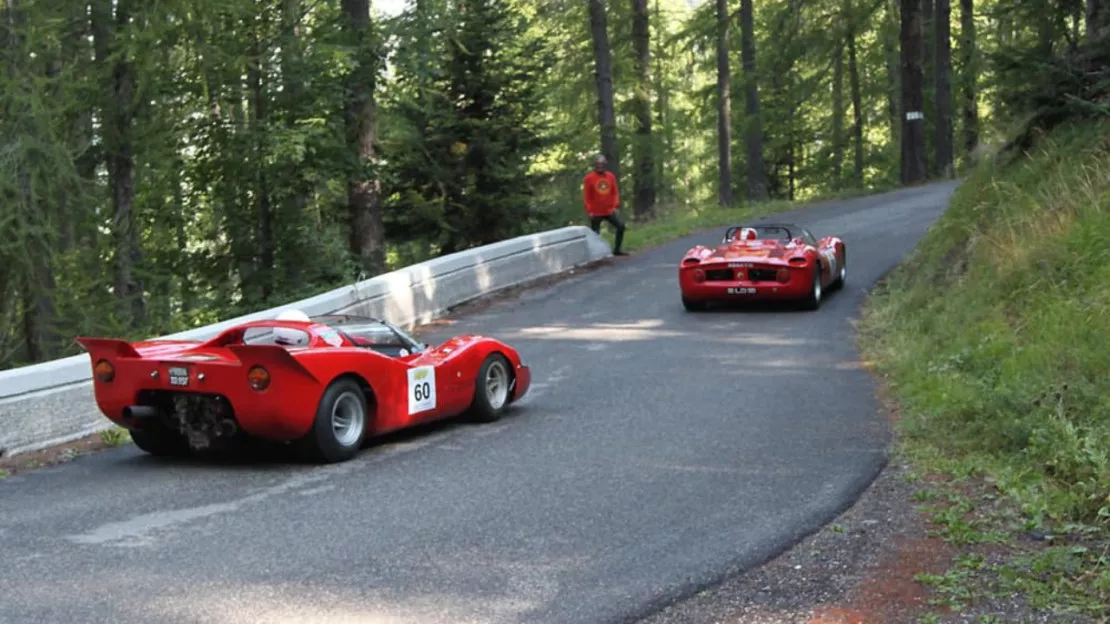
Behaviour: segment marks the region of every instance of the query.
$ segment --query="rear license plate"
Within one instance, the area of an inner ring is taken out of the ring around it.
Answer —
[[[727,292],[731,295],[742,295],[755,294],[757,290],[753,287],[741,287],[737,288],[728,288]]]
[[[189,382],[189,376],[188,369],[184,367],[169,367],[169,382],[171,386],[188,386]]]

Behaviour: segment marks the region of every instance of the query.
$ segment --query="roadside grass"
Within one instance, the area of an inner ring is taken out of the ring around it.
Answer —
[[[873,291],[860,322],[862,354],[892,390],[898,405],[899,453],[915,467],[923,487],[917,496],[942,537],[964,552],[947,574],[920,578],[935,588],[940,605],[956,611],[988,599],[1018,600],[1037,610],[1075,617],[1110,617],[1110,342],[1110,123],[1083,123],[1062,128],[1042,138],[1027,155],[986,160],[956,191],[951,206],[917,248]]]

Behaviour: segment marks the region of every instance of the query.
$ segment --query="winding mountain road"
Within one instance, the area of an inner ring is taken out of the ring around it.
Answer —
[[[485,332],[516,344],[536,375],[533,392],[499,424],[438,426],[376,445],[348,464],[320,467],[271,461],[170,463],[149,458],[130,445],[0,481],[0,623],[61,622],[315,623],[628,622],[728,574],[764,562],[850,505],[885,462],[889,426],[855,350],[852,321],[867,290],[911,248],[946,206],[955,182],[812,206],[774,217],[804,223],[815,235],[838,234],[848,242],[848,288],[829,295],[819,312],[725,310],[698,314],[684,313],[676,286],[676,262],[690,244],[716,242],[723,229],[691,236],[557,283],[499,301],[424,335],[434,342],[459,332]]]

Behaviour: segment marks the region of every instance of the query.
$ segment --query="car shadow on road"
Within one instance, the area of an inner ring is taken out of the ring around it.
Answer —
[[[160,457],[141,453],[122,460],[120,464],[130,464],[129,469],[147,467],[162,469],[173,467],[179,468],[260,471],[281,471],[296,467],[316,467],[320,465],[299,456],[290,443],[276,443],[258,439],[246,439],[224,448],[205,450],[186,457]],[[467,421],[465,414],[457,417],[415,426],[368,439],[360,452],[352,461],[369,458],[379,450],[387,450],[391,447],[419,441],[435,436],[482,425]],[[513,406],[505,413],[500,422],[519,417],[524,415],[520,408]]]
[[[690,313],[703,314],[715,312],[744,312],[756,314],[769,314],[791,312],[803,314],[807,313],[820,312],[822,308],[839,300],[844,289],[838,288],[834,290],[826,290],[822,297],[821,307],[816,310],[808,310],[804,308],[802,302],[786,300],[779,301],[767,300],[756,301],[740,299],[711,302],[705,310]]]

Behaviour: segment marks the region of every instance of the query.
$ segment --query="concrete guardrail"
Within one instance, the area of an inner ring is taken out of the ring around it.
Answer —
[[[500,290],[559,273],[612,255],[608,244],[585,226],[571,226],[503,241],[427,261],[296,302],[195,329],[166,336],[161,339],[205,340],[236,324],[252,320],[271,318],[284,309],[297,308],[309,314],[348,313],[384,318],[402,327],[410,327],[442,317],[449,309]],[[108,428],[111,424],[99,411],[93,398],[90,360],[84,354],[0,372],[0,454],[14,455],[72,441]]]

